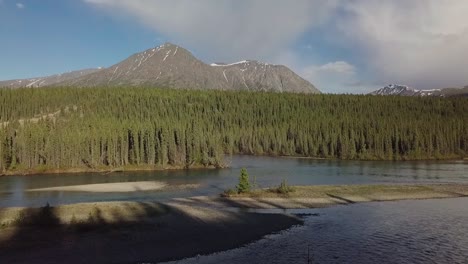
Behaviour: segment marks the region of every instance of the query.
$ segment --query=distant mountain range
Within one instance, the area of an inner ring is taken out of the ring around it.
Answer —
[[[14,80],[0,81],[0,87],[15,88],[25,87],[29,87],[33,88],[38,87],[48,86],[63,82],[69,80],[77,78],[93,73],[100,71],[100,69],[86,69],[82,70],[72,71],[71,72],[43,77],[39,77],[26,79],[20,79]]]
[[[423,90],[419,90],[411,88],[407,86],[403,85],[390,84],[369,94],[374,95],[389,95],[412,96],[417,96],[421,97],[426,96],[438,96],[442,97],[461,96],[468,96],[468,85],[463,88],[445,88],[441,89]]]
[[[209,65],[197,59],[186,49],[170,43],[165,44],[133,55],[123,61],[108,68],[82,70],[45,77],[19,80],[1,81],[0,87],[16,88],[21,87],[64,86],[94,87],[101,86],[142,86],[181,89],[202,89],[235,90],[267,91],[280,92],[309,93],[321,93],[316,87],[283,65],[276,65],[253,61],[242,61],[230,64],[217,63]]]

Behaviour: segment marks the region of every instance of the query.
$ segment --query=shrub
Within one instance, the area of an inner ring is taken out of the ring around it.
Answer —
[[[286,180],[284,178],[278,188],[277,186],[276,192],[282,194],[287,194],[294,191],[294,188],[288,185]]]

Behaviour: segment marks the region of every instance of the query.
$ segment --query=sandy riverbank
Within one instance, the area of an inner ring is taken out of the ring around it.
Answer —
[[[174,199],[179,203],[187,205],[206,206],[222,208],[229,207],[261,209],[290,209],[321,208],[336,205],[366,202],[408,200],[449,198],[468,197],[468,184],[437,184],[415,185],[353,185],[331,186],[297,186],[293,187],[294,191],[286,194],[282,194],[273,189],[264,189],[253,191],[251,193],[239,195],[233,195],[229,197],[202,197],[182,198]]]
[[[75,192],[100,192],[104,193],[109,192],[126,192],[145,191],[160,190],[166,188],[167,184],[163,182],[152,181],[147,181],[143,182],[126,182],[112,183],[92,184],[82,185],[64,186],[44,188],[32,189],[27,190],[30,192],[54,191]]]
[[[155,203],[117,202],[109,203],[79,204],[31,209],[25,208],[10,208],[0,209],[0,223],[4,224],[0,231],[0,263],[150,263],[173,260],[235,248],[259,239],[268,234],[286,229],[303,221],[293,216],[280,214],[258,214],[242,212],[231,212],[201,207],[188,206],[178,203],[169,203],[165,204]]]
[[[121,192],[119,193],[128,192],[150,191],[165,190],[173,190],[192,189],[200,186],[197,184],[169,185],[165,182],[155,181],[141,181],[139,182],[125,182],[111,183],[91,184],[81,185],[63,186],[43,188],[31,189],[26,190],[29,192],[48,192],[52,191],[69,192],[81,192],[100,193]]]
[[[201,186],[198,184],[189,184],[169,185],[165,182],[153,181],[141,181],[139,182],[121,182],[107,183],[87,184],[79,185],[63,186],[43,188],[31,189],[26,190],[29,192],[78,192],[101,193],[119,193],[134,192],[155,191],[162,190],[167,191],[171,191],[193,189]]]
[[[166,203],[115,202],[67,205],[55,207],[33,208],[0,208],[0,262],[11,263],[98,263],[151,263],[177,259],[231,249],[259,239],[268,234],[286,229],[302,222],[299,218],[285,214],[263,214],[249,213],[244,210],[225,210],[229,208],[312,208],[372,201],[392,201],[397,200],[468,197],[468,185],[436,184],[434,185],[368,185],[334,186],[302,186],[294,187],[294,191],[287,194],[281,194],[273,190],[258,190],[248,194],[229,197],[204,197],[178,198]]]

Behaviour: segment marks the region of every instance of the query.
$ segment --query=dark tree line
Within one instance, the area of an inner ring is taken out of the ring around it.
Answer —
[[[0,89],[0,171],[43,170],[81,168],[167,167],[222,166],[223,154],[290,155],[325,158],[393,160],[461,158],[468,154],[468,98],[425,98],[382,96],[342,95],[312,95],[242,92],[167,90],[147,88],[53,88],[25,89]]]

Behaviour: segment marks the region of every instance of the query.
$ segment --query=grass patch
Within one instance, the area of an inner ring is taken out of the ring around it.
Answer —
[[[221,195],[221,197],[232,197],[238,194],[239,193],[235,190],[230,188],[230,189],[225,190]]]
[[[295,191],[294,187],[290,186],[284,178],[277,188],[271,189],[270,190],[270,191],[275,192],[279,194],[286,195]]]

